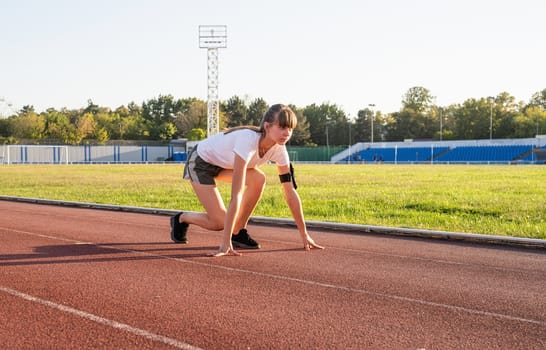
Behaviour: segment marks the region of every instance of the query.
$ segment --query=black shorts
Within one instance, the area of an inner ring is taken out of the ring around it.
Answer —
[[[197,150],[197,146],[195,146],[188,156],[185,166],[183,176],[184,179],[188,179],[194,182],[205,185],[217,185],[214,179],[223,169],[223,168],[209,163],[205,161],[198,155]]]

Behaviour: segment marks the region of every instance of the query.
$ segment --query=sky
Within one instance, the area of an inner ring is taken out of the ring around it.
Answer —
[[[25,105],[33,105],[38,112],[51,108],[84,108],[90,99],[96,104],[114,109],[132,102],[139,104],[162,95],[207,99],[207,52],[199,48],[198,25],[227,25],[227,48],[219,50],[219,98],[224,101],[235,95],[249,102],[260,96],[269,104],[282,103],[304,107],[311,104],[329,103],[339,105],[353,120],[359,110],[375,105],[373,109],[388,113],[400,110],[404,94],[413,86],[428,88],[439,106],[462,103],[467,99],[493,96],[506,91],[520,101],[528,102],[533,94],[546,88],[546,28],[544,24],[546,0],[328,0],[147,0],[0,0],[0,108],[18,109]]]

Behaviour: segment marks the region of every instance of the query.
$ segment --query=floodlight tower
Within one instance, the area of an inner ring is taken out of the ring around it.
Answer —
[[[207,113],[207,136],[211,136],[217,134],[219,131],[219,109],[218,86],[218,49],[227,47],[227,25],[199,25],[199,48],[207,48],[207,74],[208,90]]]

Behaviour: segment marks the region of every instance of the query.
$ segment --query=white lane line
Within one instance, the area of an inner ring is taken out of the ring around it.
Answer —
[[[179,258],[175,258],[137,250],[112,246],[105,244],[94,243],[62,238],[18,230],[6,229],[7,230],[34,236],[48,238],[54,240],[66,241],[78,244],[82,243],[94,245],[98,247],[107,248],[124,252],[128,252],[163,259],[181,262],[195,265],[215,268],[233,272],[250,274],[279,280],[290,281],[308,285],[316,286],[367,295],[417,304],[446,309],[495,318],[546,326],[546,321],[525,318],[504,314],[474,309],[453,305],[435,302],[392,294],[377,292],[332,284],[286,276],[248,270],[230,267]]]
[[[172,338],[170,338],[156,334],[122,323],[108,319],[92,314],[64,305],[40,298],[8,288],[0,286],[0,291],[22,299],[52,308],[63,312],[72,314],[85,319],[113,328],[128,332],[138,336],[146,338],[152,341],[162,343],[179,349],[192,350],[200,350],[202,349]]]
[[[178,258],[166,257],[136,250],[124,249],[118,249],[127,252],[131,252],[160,257],[171,260],[179,261],[192,264],[222,269],[234,272],[245,273],[281,280],[296,282],[304,284],[345,291],[401,301],[412,303],[464,312],[472,314],[497,318],[546,326],[546,322],[544,321],[530,319],[509,315],[492,312],[478,310],[459,306],[433,302],[409,297],[400,296],[393,294],[377,292],[361,289],[308,280],[291,277],[235,268],[206,263],[187,260]]]
[[[61,241],[66,242],[77,244],[93,244],[95,243],[81,241],[72,239],[59,237],[48,235],[31,232],[14,229],[8,228],[1,228],[2,230],[9,231],[22,234],[29,235],[37,237],[45,238],[53,240]]]
[[[422,261],[441,264],[450,265],[472,267],[485,268],[493,270],[502,271],[506,271],[522,273],[542,273],[542,271],[531,270],[527,269],[519,268],[513,268],[468,262],[461,262],[441,259],[435,258],[429,258],[423,257],[389,253],[385,253],[362,249],[341,248],[337,247],[329,247],[327,248],[343,251],[381,256],[398,258],[403,259],[409,259],[418,261]]]

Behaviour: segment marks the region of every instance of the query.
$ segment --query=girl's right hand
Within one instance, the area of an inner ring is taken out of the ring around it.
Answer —
[[[306,235],[306,238],[304,244],[304,248],[305,250],[309,250],[313,248],[322,249],[324,249],[324,247],[317,244],[314,241],[309,235]]]

